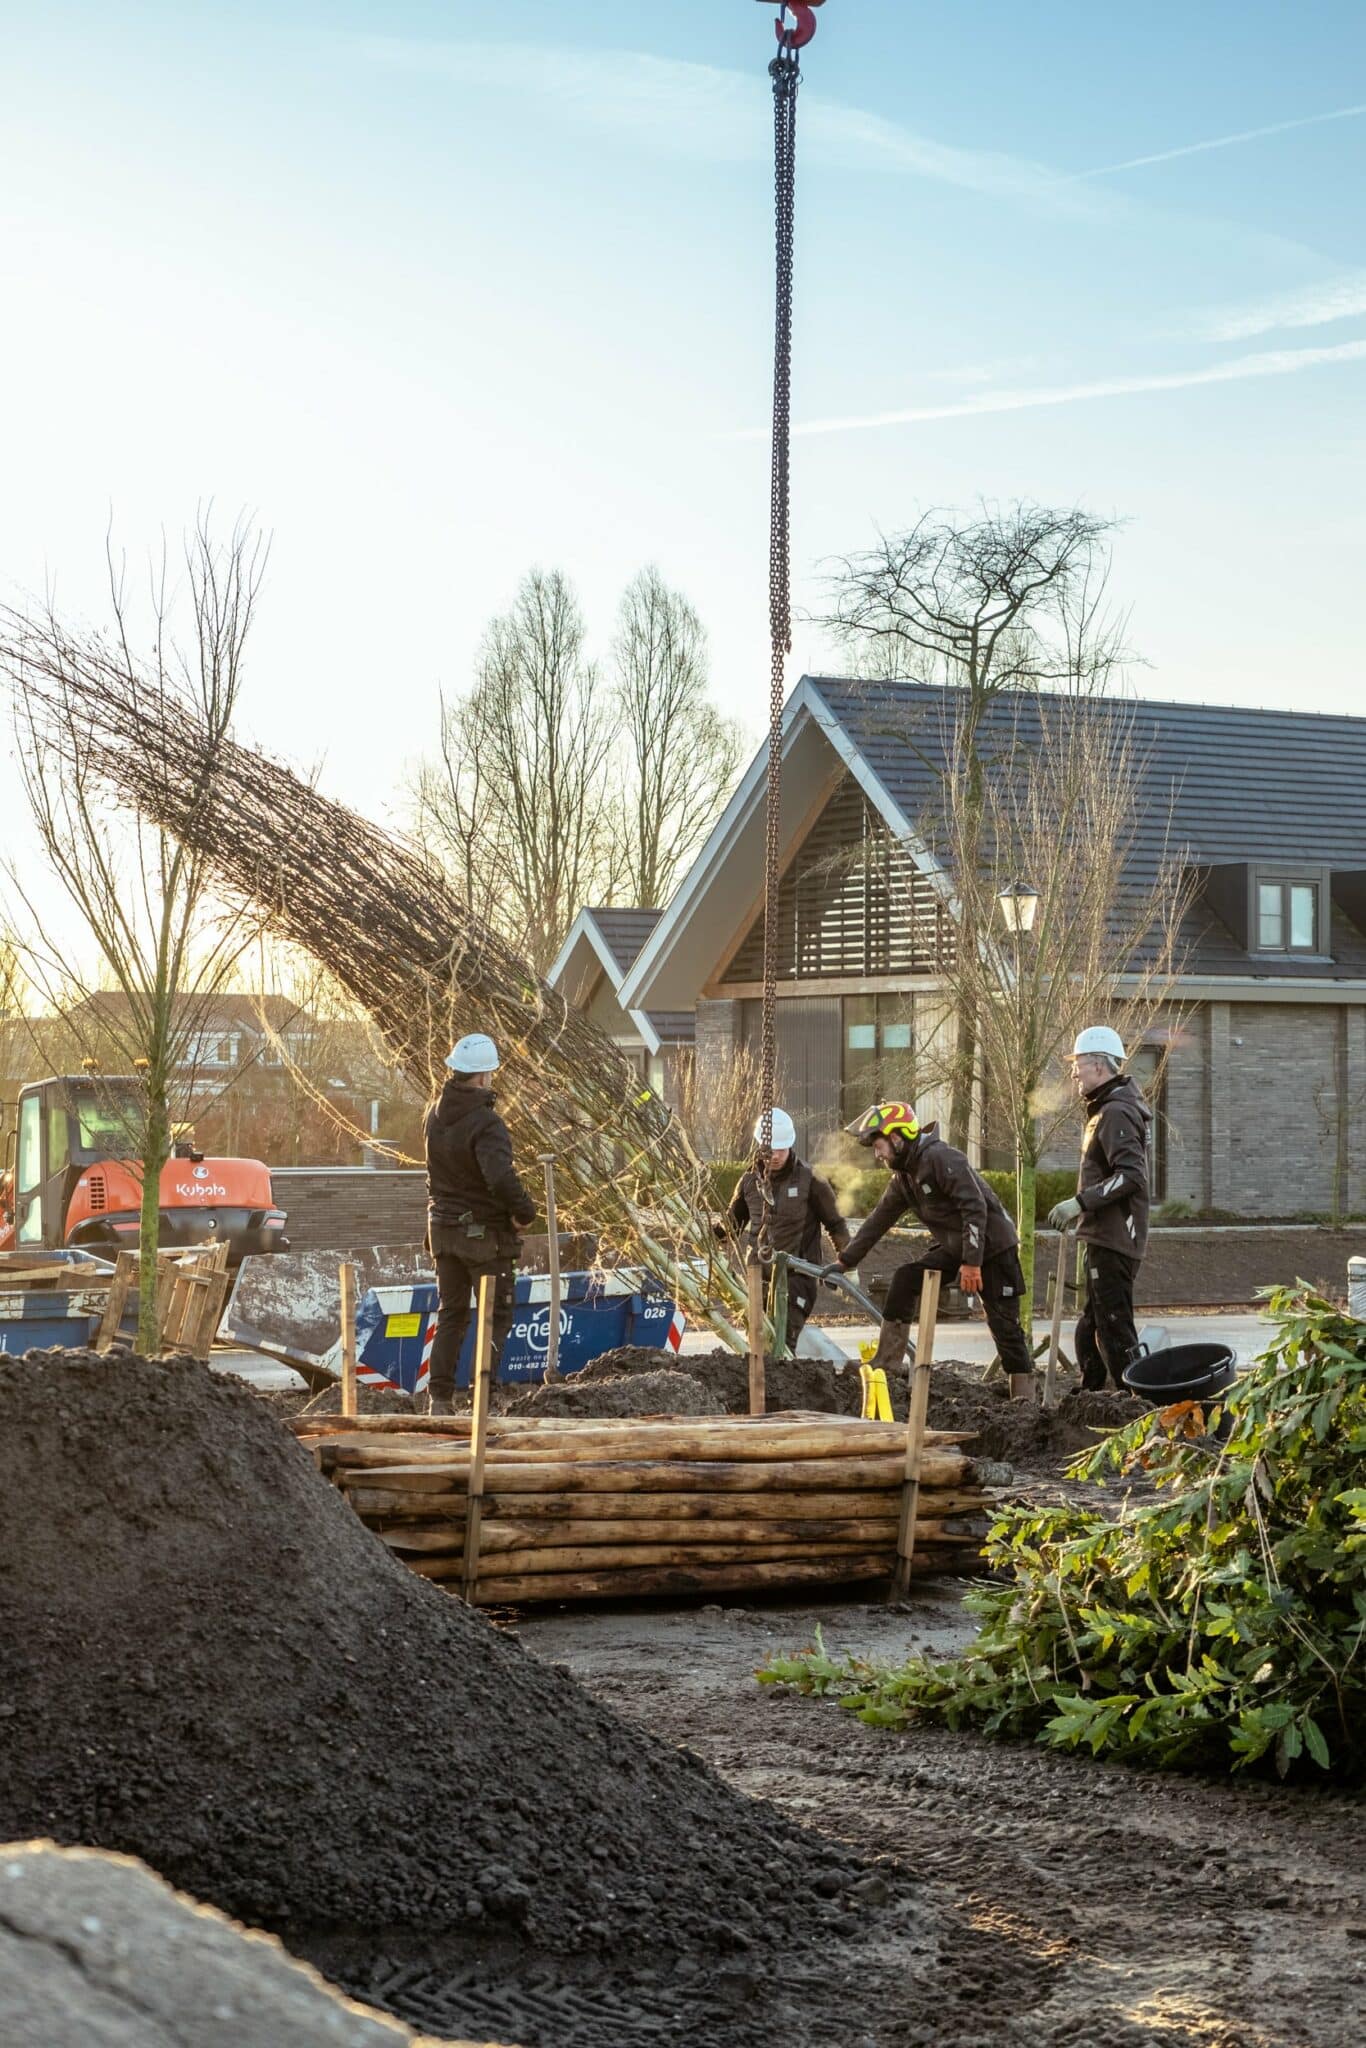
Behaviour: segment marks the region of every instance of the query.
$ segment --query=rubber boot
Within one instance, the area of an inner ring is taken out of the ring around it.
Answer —
[[[906,1323],[884,1320],[881,1325],[876,1352],[871,1362],[873,1367],[887,1369],[898,1368],[904,1363],[912,1326]]]
[[[452,1397],[442,1395],[433,1395],[429,1392],[426,1397],[424,1413],[430,1416],[449,1416],[454,1414]]]
[[[1014,1373],[1009,1376],[1009,1393],[1011,1399],[1031,1401],[1035,1400],[1035,1374]]]

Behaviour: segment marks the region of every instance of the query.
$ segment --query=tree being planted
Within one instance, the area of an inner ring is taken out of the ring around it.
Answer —
[[[524,1154],[556,1153],[564,1228],[598,1234],[605,1253],[639,1258],[737,1350],[745,1348],[733,1321],[744,1313],[745,1289],[716,1253],[707,1216],[702,1168],[683,1130],[609,1039],[548,986],[503,938],[471,912],[461,893],[421,852],[321,794],[287,768],[219,732],[189,690],[171,692],[116,649],[65,632],[54,622],[12,620],[3,659],[26,682],[35,719],[63,761],[80,760],[91,780],[140,812],[276,938],[306,950],[372,1018],[390,1055],[420,1092],[432,1094],[450,1044],[471,1028],[491,1032],[502,1051],[506,1117]]]

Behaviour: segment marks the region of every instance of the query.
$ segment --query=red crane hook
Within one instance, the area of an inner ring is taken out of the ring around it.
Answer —
[[[823,4],[823,0],[784,0],[775,24],[775,35],[781,48],[787,51],[796,51],[808,45],[814,37],[817,25],[812,9]],[[789,12],[795,19],[795,27],[785,27],[785,17]]]

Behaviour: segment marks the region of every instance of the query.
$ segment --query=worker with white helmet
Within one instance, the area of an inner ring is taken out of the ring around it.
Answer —
[[[730,1224],[757,1249],[766,1210],[771,1218],[770,1235],[774,1252],[785,1252],[813,1264],[821,1264],[821,1235],[824,1228],[837,1252],[848,1242],[850,1232],[840,1213],[833,1187],[796,1154],[796,1128],[788,1112],[775,1106],[771,1114],[771,1149],[766,1160],[762,1150],[738,1183],[728,1211]],[[814,1305],[817,1283],[811,1276],[789,1273],[787,1344],[791,1350]],[[764,1119],[761,1114],[753,1127],[756,1147],[764,1144]],[[770,1284],[771,1268],[764,1267],[765,1289]]]
[[[1107,1375],[1118,1388],[1138,1342],[1134,1316],[1134,1285],[1147,1242],[1149,1215],[1149,1132],[1153,1114],[1134,1080],[1122,1072],[1126,1052],[1119,1034],[1108,1026],[1092,1026],[1079,1033],[1071,1055],[1076,1087],[1087,1109],[1076,1195],[1054,1206],[1048,1221],[1061,1230],[1075,1223],[1086,1252],[1086,1302],[1074,1336],[1084,1387],[1103,1388]]]
[[[492,1085],[501,1060],[493,1040],[482,1032],[463,1036],[444,1061],[450,1073],[425,1119],[425,1137],[428,1183],[428,1242],[437,1273],[439,1309],[429,1368],[428,1413],[451,1414],[457,1368],[473,1310],[473,1296],[481,1273],[492,1271],[496,1277],[493,1310],[493,1355],[495,1363],[513,1323],[515,1303],[515,1259],[520,1236],[535,1218],[535,1207],[514,1167],[510,1133],[494,1106]]]

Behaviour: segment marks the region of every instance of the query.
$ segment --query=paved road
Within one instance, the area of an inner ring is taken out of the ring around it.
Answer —
[[[1221,1340],[1232,1345],[1240,1363],[1248,1361],[1264,1347],[1269,1327],[1265,1319],[1255,1314],[1184,1314],[1140,1323],[1140,1334],[1153,1341],[1151,1333],[1164,1330],[1170,1343]],[[936,1355],[969,1363],[990,1364],[996,1350],[984,1320],[948,1321],[938,1327]],[[843,1324],[821,1326],[851,1358],[857,1357],[859,1343],[876,1339],[876,1326]],[[715,1349],[716,1339],[707,1331],[693,1330],[685,1335],[681,1349],[686,1356]],[[1069,1356],[1073,1355],[1071,1318],[1063,1324],[1062,1348]],[[1036,1342],[1047,1336],[1047,1324],[1037,1324]]]

